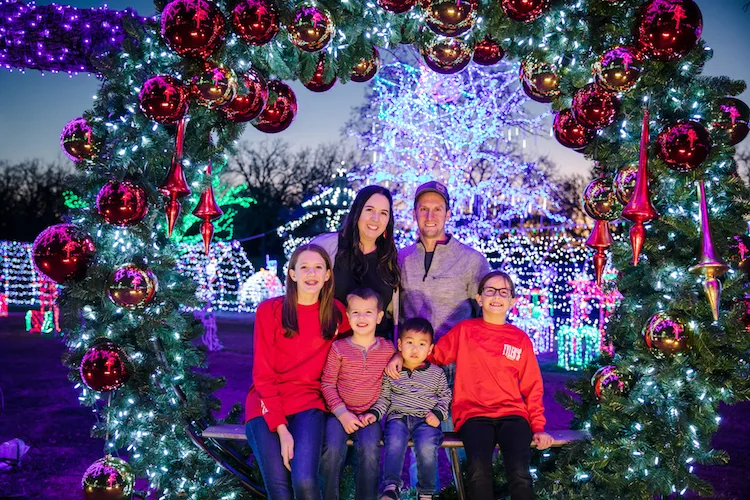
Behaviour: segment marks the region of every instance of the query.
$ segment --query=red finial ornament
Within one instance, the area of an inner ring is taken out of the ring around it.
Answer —
[[[603,272],[607,259],[605,252],[612,244],[612,240],[608,224],[608,221],[597,219],[589,237],[586,242],[586,245],[596,250],[593,257],[593,261],[595,269],[596,282],[597,286],[601,286]]]
[[[164,195],[170,197],[165,208],[168,225],[168,236],[171,237],[177,218],[180,212],[180,204],[179,199],[192,193],[187,183],[182,166],[184,136],[187,120],[187,114],[179,121],[178,125],[175,150],[170,169],[165,180],[159,188],[159,192]]]
[[[214,229],[212,221],[222,216],[223,212],[216,201],[212,185],[209,183],[208,187],[202,192],[199,202],[192,214],[202,220],[201,229],[201,233],[204,244],[205,252],[208,256],[214,231]],[[210,162],[206,174],[209,178],[212,173],[212,167]]]
[[[630,231],[631,244],[633,252],[633,266],[637,265],[644,242],[646,233],[644,223],[654,219],[659,215],[650,200],[648,188],[648,155],[649,131],[649,110],[645,109],[643,119],[638,170],[634,192],[630,200],[622,212],[622,217],[634,223]]]

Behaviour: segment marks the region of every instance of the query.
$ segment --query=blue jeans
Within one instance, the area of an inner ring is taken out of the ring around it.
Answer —
[[[286,469],[281,456],[280,441],[277,433],[270,431],[263,417],[252,418],[246,425],[246,435],[261,472],[269,500],[322,500],[321,492],[318,483],[319,460],[321,454],[326,413],[317,409],[311,409],[287,416],[289,430],[294,440],[294,453],[291,462],[291,473]]]
[[[382,431],[380,423],[374,423],[359,429],[351,435],[347,435],[340,422],[334,415],[330,414],[326,424],[326,435],[321,462],[321,472],[323,488],[323,495],[326,500],[339,500],[340,478],[347,453],[347,447],[346,442],[349,437],[354,441],[357,462],[356,479],[356,500],[377,500],[380,467],[380,443],[382,436]]]
[[[437,460],[437,453],[442,441],[443,434],[440,428],[435,428],[427,424],[424,418],[407,416],[388,420],[385,427],[385,456],[383,470],[383,487],[395,484],[400,491],[403,487],[401,476],[408,443],[410,436],[414,443],[414,449],[417,465],[417,493],[422,494],[436,494]]]

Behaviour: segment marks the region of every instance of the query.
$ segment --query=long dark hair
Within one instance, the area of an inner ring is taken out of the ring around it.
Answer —
[[[326,270],[332,272],[330,259],[326,251],[320,246],[313,244],[306,244],[298,247],[293,253],[290,259],[286,279],[286,293],[282,308],[282,323],[285,338],[291,338],[299,333],[297,310],[298,301],[297,294],[297,282],[291,278],[291,272],[295,267],[301,254],[306,251],[311,251],[320,255],[325,263]],[[334,303],[334,285],[333,274],[324,284],[319,294],[319,315],[322,337],[327,340],[333,338],[342,319],[341,313]]]
[[[338,233],[338,248],[336,259],[347,258],[353,276],[357,277],[364,276],[368,269],[364,254],[359,246],[360,238],[358,222],[365,204],[374,194],[380,194],[386,197],[389,203],[389,220],[384,234],[378,237],[376,241],[376,249],[378,260],[377,274],[387,284],[393,288],[399,287],[401,276],[398,264],[398,253],[394,239],[394,225],[393,202],[390,191],[382,186],[371,185],[363,188],[357,193],[343,226]]]

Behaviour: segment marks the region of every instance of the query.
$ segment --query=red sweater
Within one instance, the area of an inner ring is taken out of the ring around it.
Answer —
[[[440,365],[456,362],[456,372],[452,412],[455,429],[459,429],[469,418],[481,416],[485,417],[522,416],[528,420],[533,432],[543,432],[546,421],[544,416],[542,376],[533,349],[533,345],[527,334],[513,325],[493,325],[481,319],[469,319],[461,322],[440,338],[428,360]]]
[[[321,377],[330,347],[334,339],[326,340],[322,337],[319,316],[319,303],[312,305],[297,305],[299,333],[291,338],[285,338],[282,323],[282,313],[283,297],[277,297],[261,302],[256,313],[254,333],[253,383],[246,399],[245,421],[248,421],[259,416],[263,416],[271,432],[276,432],[278,425],[287,424],[287,416],[311,409],[319,409],[325,411],[326,407],[321,391]],[[338,331],[347,331],[349,327],[344,306],[336,300],[335,305],[343,317]]]

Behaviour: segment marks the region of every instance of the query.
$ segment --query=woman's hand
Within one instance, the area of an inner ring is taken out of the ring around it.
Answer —
[[[290,462],[294,456],[294,440],[292,435],[285,424],[278,425],[277,432],[280,440],[281,454],[285,468],[291,472],[291,467]]]
[[[400,372],[403,365],[403,358],[399,352],[396,352],[391,359],[388,364],[385,370],[386,375],[393,379],[400,379]]]
[[[542,450],[550,447],[554,443],[554,438],[549,434],[545,432],[538,432],[533,434],[533,441],[536,445],[537,449]]]
[[[344,412],[346,413],[341,414],[338,418],[342,426],[347,434],[352,434],[358,429],[364,427],[363,423],[360,420],[356,415],[349,411]]]

